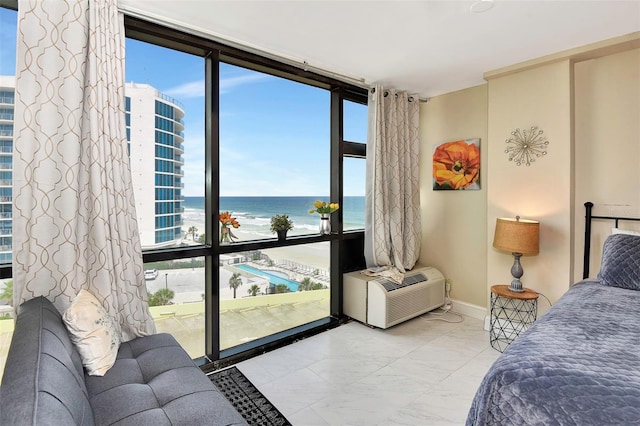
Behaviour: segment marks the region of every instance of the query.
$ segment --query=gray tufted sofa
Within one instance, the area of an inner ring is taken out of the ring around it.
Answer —
[[[198,367],[170,334],[160,334],[138,338],[121,344],[116,363],[103,377],[85,375],[80,357],[70,339],[60,314],[50,301],[40,296],[22,304],[17,320],[0,389],[0,425],[247,425],[245,421]]]

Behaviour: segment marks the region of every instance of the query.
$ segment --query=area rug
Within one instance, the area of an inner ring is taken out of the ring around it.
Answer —
[[[291,426],[291,424],[249,380],[242,372],[235,367],[229,368],[211,373],[209,376],[214,385],[219,389],[226,398],[250,425],[281,426]]]

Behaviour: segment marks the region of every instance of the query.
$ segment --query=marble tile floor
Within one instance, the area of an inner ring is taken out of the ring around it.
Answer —
[[[240,363],[236,365],[294,426],[329,425],[418,425],[430,426],[464,425],[473,396],[485,373],[500,354],[490,346],[488,332],[483,330],[483,321],[474,318],[448,313],[444,315],[426,314],[386,330],[374,329],[354,321],[334,329]]]

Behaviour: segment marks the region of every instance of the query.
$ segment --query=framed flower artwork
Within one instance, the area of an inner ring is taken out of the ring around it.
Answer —
[[[433,154],[433,190],[475,190],[480,189],[480,138],[469,139],[447,142],[435,146]]]

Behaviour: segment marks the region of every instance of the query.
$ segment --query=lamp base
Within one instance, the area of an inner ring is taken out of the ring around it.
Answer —
[[[513,279],[508,289],[511,292],[515,292],[517,293],[524,292],[523,285],[520,279],[516,278],[514,279]]]
[[[513,279],[509,288],[509,291],[519,293],[524,291],[522,283],[520,280],[523,274],[523,270],[520,261],[521,253],[517,253],[513,253],[514,259],[514,263],[511,269],[511,272]]]

